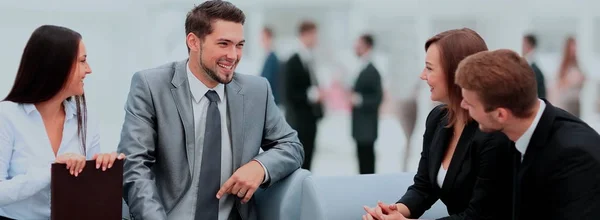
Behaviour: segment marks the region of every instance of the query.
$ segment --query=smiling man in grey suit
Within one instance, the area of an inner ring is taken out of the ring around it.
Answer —
[[[216,0],[205,2],[191,10],[187,16],[185,25],[189,59],[134,73],[126,106],[126,113],[118,151],[129,155],[124,166],[124,198],[129,205],[132,219],[213,219],[217,220],[240,219],[258,219],[252,196],[259,186],[267,187],[287,176],[301,166],[305,154],[295,132],[287,123],[275,104],[269,83],[263,78],[238,74],[233,71],[240,60],[244,43],[243,27],[245,16],[242,11],[229,2]],[[259,147],[265,151],[259,155]]]

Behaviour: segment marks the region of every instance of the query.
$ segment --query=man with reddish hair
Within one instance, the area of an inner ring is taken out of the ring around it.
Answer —
[[[480,129],[485,132],[502,131],[514,142],[513,204],[512,219],[600,219],[600,145],[600,135],[584,122],[567,112],[538,97],[535,75],[525,59],[511,50],[482,51],[468,57],[459,64],[455,81],[462,89],[463,99],[461,106],[469,111],[470,116],[479,123]]]

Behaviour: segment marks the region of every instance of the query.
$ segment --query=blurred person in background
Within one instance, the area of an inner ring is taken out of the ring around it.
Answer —
[[[96,160],[96,169],[110,169],[116,159],[124,159],[126,155],[114,153],[100,154],[98,122],[94,115],[88,115],[84,93],[84,78],[92,72],[87,60],[86,48],[79,33],[67,28],[53,25],[44,25],[35,29],[25,47],[13,86],[6,98],[0,102],[0,218],[25,219],[50,219],[51,191],[50,187],[51,175],[51,163],[65,164],[69,172],[76,177],[83,171],[87,160]]]
[[[523,37],[522,48],[522,56],[527,60],[534,72],[536,77],[537,89],[539,99],[540,98],[546,98],[546,90],[544,74],[543,73],[536,63],[536,50],[538,42],[536,36],[532,34],[528,34]]]
[[[369,34],[363,34],[356,42],[354,49],[356,54],[360,60],[360,71],[352,89],[351,97],[352,111],[352,136],[357,145],[357,153],[358,157],[360,174],[371,174],[375,172],[375,159],[374,144],[378,136],[379,108],[382,102],[383,92],[381,77],[378,71],[372,63],[371,51],[373,50],[374,42],[373,36]]]
[[[488,50],[487,45],[480,35],[471,29],[464,28],[445,31],[434,36],[425,43],[426,56],[425,67],[420,76],[430,86],[431,100],[444,103],[432,109],[427,118],[422,153],[414,183],[397,203],[389,205],[380,202],[373,208],[364,206],[366,213],[362,219],[417,219],[439,199],[446,205],[449,216],[441,219],[495,219],[502,220],[510,218],[511,198],[512,181],[511,176],[510,140],[502,132],[486,133],[479,130],[479,124],[470,117],[467,110],[461,108],[462,95],[460,88],[454,82],[456,69],[460,61],[472,54]]]
[[[568,37],[564,46],[563,58],[559,67],[555,88],[554,99],[553,103],[558,107],[563,109],[579,118],[580,116],[580,96],[583,85],[586,78],[579,65],[577,55],[577,46],[575,38],[571,37]]]
[[[264,27],[262,33],[261,38],[261,42],[263,47],[268,54],[263,66],[261,76],[266,78],[270,83],[275,101],[276,104],[280,104],[280,92],[279,94],[280,86],[280,62],[277,56],[274,51],[273,46],[273,42],[274,34],[272,29],[268,27]]]
[[[300,45],[299,51],[293,54],[285,64],[284,82],[285,108],[286,119],[291,126],[298,132],[298,136],[304,148],[305,153],[304,162],[301,168],[310,170],[315,146],[315,140],[317,132],[317,123],[323,116],[323,109],[322,105],[323,99],[323,93],[319,87],[318,80],[315,74],[314,67],[315,59],[312,50],[316,47],[318,34],[317,25],[311,21],[302,21],[298,30]]]

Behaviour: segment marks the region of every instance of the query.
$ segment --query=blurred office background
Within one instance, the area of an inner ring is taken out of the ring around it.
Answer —
[[[372,33],[375,37],[374,62],[384,80],[384,102],[381,108],[379,137],[375,145],[377,173],[415,171],[418,164],[425,118],[435,103],[430,102],[428,86],[417,77],[424,67],[424,42],[433,35],[448,29],[468,27],[480,33],[491,49],[508,48],[520,53],[524,34],[534,33],[538,38],[537,63],[544,74],[548,91],[556,83],[567,37],[572,36],[576,41],[576,51],[581,72],[586,76],[579,97],[581,118],[595,128],[600,130],[600,39],[600,2],[592,0],[451,0],[231,0],[246,13],[245,36],[247,40],[242,60],[237,69],[237,73],[259,75],[267,53],[260,45],[263,26],[271,27],[274,34],[274,50],[283,62],[297,49],[297,28],[300,21],[312,20],[318,25],[319,43],[315,51],[316,61],[316,74],[327,94],[325,117],[320,121],[312,172],[316,175],[350,175],[358,173],[356,146],[350,135],[350,108],[344,94],[358,72],[357,60],[352,47],[362,33]],[[85,80],[90,112],[100,119],[102,149],[109,151],[116,150],[124,115],[123,108],[129,88],[130,79],[133,72],[187,57],[184,28],[185,14],[195,5],[203,1],[180,0],[22,0],[18,1],[0,1],[0,97],[4,98],[12,85],[24,45],[35,28],[43,24],[63,25],[80,32],[87,47],[89,62],[93,71]]]

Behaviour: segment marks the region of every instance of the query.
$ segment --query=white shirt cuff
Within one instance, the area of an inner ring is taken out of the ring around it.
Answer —
[[[319,92],[317,87],[313,86],[311,86],[307,91],[307,96],[310,102],[315,103],[318,101],[319,96]]]
[[[269,181],[269,177],[268,172],[266,168],[262,162],[256,159],[254,160],[256,161],[263,167],[265,175],[264,179],[262,183],[263,184]]]
[[[352,96],[352,102],[354,106],[361,106],[363,102],[363,98],[362,95],[358,94],[359,93],[354,93]]]

